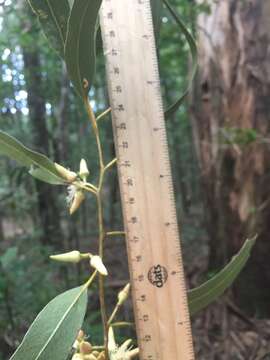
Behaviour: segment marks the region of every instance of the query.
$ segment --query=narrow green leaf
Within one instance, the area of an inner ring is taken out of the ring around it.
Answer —
[[[44,155],[26,148],[25,146],[13,137],[7,134],[0,130],[0,154],[6,155],[20,163],[21,165],[29,167],[36,167],[41,169],[43,173],[47,173],[49,178],[50,177],[58,180],[58,183],[64,184],[65,182],[64,180],[58,172],[55,166],[55,164]]]
[[[176,102],[167,109],[165,113],[165,117],[167,118],[177,111],[179,107],[183,102],[183,101],[189,92],[196,74],[198,62],[198,55],[197,46],[195,41],[193,37],[188,30],[186,26],[181,19],[177,13],[172,7],[167,0],[163,0],[164,3],[179,27],[181,32],[183,33],[188,43],[191,52],[192,60],[192,64],[191,75],[186,89]]]
[[[69,75],[76,90],[84,98],[86,98],[91,87],[95,71],[96,55],[96,37],[98,13],[102,2],[102,0],[75,0],[72,7],[68,25],[67,37],[65,45],[65,59]]]
[[[35,178],[39,180],[47,183],[53,185],[63,185],[63,180],[57,176],[44,170],[44,169],[39,168],[35,168],[31,167],[29,171],[29,174]]]
[[[70,11],[69,0],[28,0],[31,7],[37,16],[39,20],[43,30],[49,41],[51,45],[55,50],[59,52],[62,57],[64,56],[64,45],[66,37],[67,31],[67,24]]]
[[[207,306],[215,300],[224,293],[226,289],[230,287],[245,265],[250,256],[251,251],[255,243],[255,238],[246,241],[241,249],[237,255],[233,257],[230,263],[214,277],[200,286],[188,292],[188,299],[190,314],[193,315]]]
[[[70,8],[71,9],[73,5],[74,1],[75,0],[68,0]]]
[[[82,325],[86,310],[87,304],[87,289],[84,287],[79,287],[68,291],[58,296],[49,303],[40,313],[34,321],[17,350],[9,360],[66,360],[71,348]]]
[[[154,29],[156,40],[157,41],[158,41],[162,22],[162,6],[163,8],[162,0],[151,0],[151,5],[153,21]]]

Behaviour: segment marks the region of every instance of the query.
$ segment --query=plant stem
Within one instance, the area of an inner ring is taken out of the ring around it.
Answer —
[[[127,234],[123,231],[110,231],[112,232],[108,232],[107,231],[106,236],[124,236]]]
[[[85,107],[90,121],[95,135],[97,146],[99,158],[99,166],[100,168],[98,186],[95,192],[93,188],[88,190],[95,193],[97,201],[98,214],[99,238],[99,255],[101,259],[103,259],[104,251],[104,241],[106,233],[104,229],[104,218],[103,214],[102,193],[103,182],[105,173],[109,166],[104,167],[104,162],[103,153],[99,131],[96,118],[87,97],[84,100]],[[109,357],[108,350],[108,326],[106,306],[105,300],[104,279],[103,275],[99,274],[99,297],[101,314],[103,329],[104,340],[104,344],[106,359],[110,358]]]
[[[119,310],[121,306],[118,304],[117,304],[114,309],[108,321],[108,326],[110,326],[115,317]]]
[[[89,101],[88,98],[84,98],[84,102],[86,110],[94,132],[97,144],[98,152],[99,156],[100,176],[101,178],[101,172],[103,171],[104,167],[103,153],[101,143],[100,137],[99,130],[95,116]]]
[[[115,327],[124,327],[126,326],[131,327],[135,327],[135,323],[131,322],[115,322],[110,324],[112,325],[110,326]]]
[[[96,120],[97,122],[103,118],[104,117],[111,112],[111,108],[109,108],[106,110],[97,117]]]
[[[115,163],[116,165],[117,159],[116,157],[115,159],[114,159],[105,166],[105,171],[109,170]]]

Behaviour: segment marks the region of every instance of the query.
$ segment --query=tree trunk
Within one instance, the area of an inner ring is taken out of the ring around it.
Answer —
[[[210,253],[209,266],[211,270],[219,268],[233,254],[238,251],[245,238],[258,234],[258,239],[250,261],[240,277],[235,289],[236,299],[249,313],[270,314],[270,294],[269,290],[270,280],[270,184],[269,177],[270,163],[268,134],[270,129],[270,21],[270,3],[266,1],[219,0],[208,2],[211,9],[210,14],[201,14],[198,18],[199,48],[199,70],[193,93],[191,106],[194,138],[199,161],[206,213],[206,224],[210,239]]]
[[[32,128],[33,144],[36,149],[41,152],[48,155],[49,153],[49,136],[46,124],[46,103],[45,96],[42,85],[43,81],[39,51],[37,45],[39,41],[39,34],[38,29],[34,28],[35,21],[28,19],[34,19],[30,9],[28,11],[29,16],[24,25],[25,28],[31,31],[32,42],[23,47],[24,70],[25,74],[28,97],[29,117]],[[41,234],[41,240],[43,244],[49,245],[56,245],[60,240],[60,225],[59,212],[56,203],[56,194],[53,188],[49,185],[40,181],[36,181],[36,186],[38,201],[38,207],[40,220]]]

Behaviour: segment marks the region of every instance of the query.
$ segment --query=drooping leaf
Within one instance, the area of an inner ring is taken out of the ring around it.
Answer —
[[[31,167],[29,171],[29,174],[35,178],[39,180],[47,183],[53,185],[62,185],[63,183],[63,179],[59,178],[59,177],[54,175],[54,174],[48,172],[41,168],[35,168]]]
[[[233,257],[231,261],[227,266],[211,279],[200,286],[188,292],[188,299],[190,314],[193,315],[207,306],[215,300],[225,292],[225,290],[229,288],[237,277],[245,265],[250,256],[251,251],[255,243],[255,238],[246,241],[241,249],[237,255]]]
[[[184,91],[183,94],[180,95],[179,99],[175,101],[175,103],[168,108],[165,113],[165,117],[167,118],[177,111],[180,106],[189,92],[193,81],[196,74],[198,62],[198,52],[196,43],[193,37],[177,13],[169,3],[167,0],[162,0],[167,8],[179,27],[181,32],[185,37],[188,43],[191,52],[192,60],[192,66],[190,78],[187,87]]]
[[[162,0],[151,0],[151,5],[153,21],[155,35],[156,41],[158,41],[162,22],[162,6],[163,8]]]
[[[90,89],[95,72],[96,54],[96,45],[97,19],[102,0],[75,0],[72,7],[68,25],[67,37],[65,45],[65,59],[69,75],[76,90],[84,98],[86,98]]]
[[[64,44],[66,39],[67,29],[67,24],[70,11],[69,0],[28,0],[31,7],[37,16],[39,20],[43,30],[49,41],[51,45],[55,50],[59,52],[62,57],[64,56]]]
[[[9,360],[66,360],[71,348],[82,325],[86,310],[87,304],[87,289],[84,287],[78,287],[71,290],[67,291],[53,299],[40,313],[34,321],[24,338],[21,344],[13,355]]]
[[[32,167],[37,168],[41,170],[43,174],[47,174],[48,178],[52,178],[60,184],[64,184],[65,182],[64,180],[58,172],[55,166],[55,164],[44,155],[37,152],[31,150],[26,147],[20,142],[13,137],[7,134],[0,130],[0,154],[6,155],[20,163],[22,165],[28,167]]]

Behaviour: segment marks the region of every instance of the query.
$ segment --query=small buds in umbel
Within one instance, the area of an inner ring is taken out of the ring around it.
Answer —
[[[86,162],[85,159],[81,159],[80,163],[80,167],[79,174],[84,181],[86,181],[86,180],[90,173]]]
[[[108,274],[108,272],[102,261],[101,257],[97,255],[93,255],[95,256],[91,256],[90,263],[90,265],[94,268],[101,274],[105,276],[109,275]]]
[[[129,295],[130,291],[130,288],[131,286],[129,282],[124,288],[124,289],[119,292],[118,295],[118,305],[122,305],[127,299]]]
[[[71,183],[75,181],[77,177],[77,174],[74,172],[67,169],[61,165],[56,163],[55,164],[56,169],[58,172],[66,181]]]
[[[81,261],[82,257],[79,251],[70,251],[72,252],[62,253],[64,254],[52,255],[51,254],[50,259],[61,262],[77,263]]]

